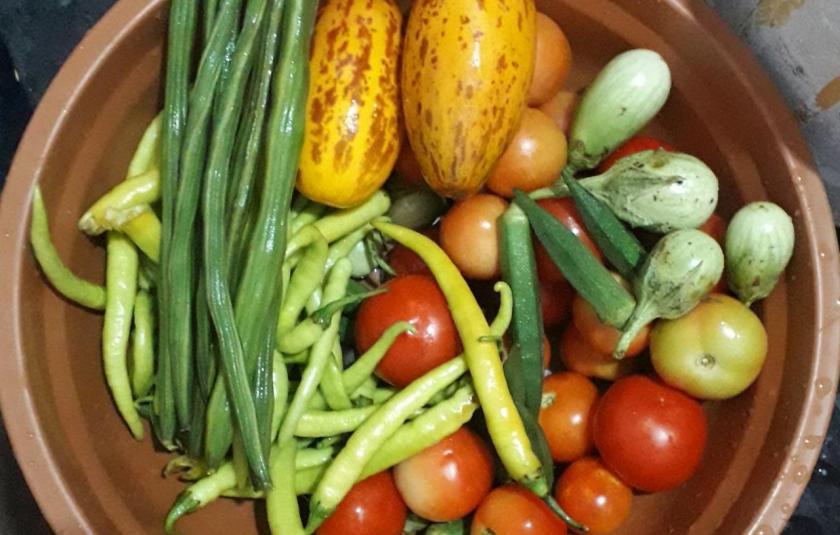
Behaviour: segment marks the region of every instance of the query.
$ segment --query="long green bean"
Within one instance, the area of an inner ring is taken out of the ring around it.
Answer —
[[[46,211],[39,187],[37,185],[33,191],[30,233],[30,241],[36,259],[43,273],[52,286],[62,295],[68,299],[81,305],[96,310],[104,310],[106,303],[106,291],[104,287],[79,278],[65,266],[51,240]]]
[[[170,8],[164,98],[164,109],[162,121],[161,188],[162,223],[160,254],[161,267],[169,265],[169,251],[173,232],[175,204],[180,176],[180,165],[187,114],[190,82],[190,62],[192,57],[197,14],[198,0],[172,0]],[[172,449],[176,425],[170,345],[173,328],[170,322],[170,312],[169,308],[171,285],[165,275],[159,279],[158,304],[160,333],[159,356],[154,402],[155,427],[158,438],[165,447]]]
[[[199,276],[196,293],[198,297],[196,301],[195,312],[196,343],[195,362],[196,383],[204,399],[208,401],[216,378],[218,353],[211,322],[206,295],[206,270],[203,266],[199,271]]]
[[[233,305],[226,274],[225,255],[225,209],[227,176],[231,151],[231,143],[245,86],[244,81],[252,64],[253,50],[265,12],[266,0],[250,0],[247,7],[246,22],[238,42],[232,64],[232,72],[228,86],[224,88],[222,114],[213,132],[204,193],[204,255],[207,280],[207,302],[218,340],[223,373],[244,451],[258,488],[270,486],[267,444],[270,432],[271,414],[258,414],[256,397],[252,392],[248,369],[245,362],[245,352],[237,327]],[[271,353],[266,360],[259,359],[261,366],[268,366],[267,380],[257,382],[259,400],[273,401],[273,396],[269,394],[272,379],[270,371]],[[228,14],[231,2],[224,1],[214,33],[223,29],[222,17],[235,15],[235,11]],[[208,409],[208,431],[214,414]],[[265,420],[265,433],[260,432],[260,420]]]
[[[137,295],[134,308],[134,329],[132,335],[132,361],[131,378],[132,390],[136,399],[147,395],[152,385],[154,378],[154,323],[153,300],[147,291],[139,291]]]
[[[135,438],[139,440],[143,437],[143,425],[133,400],[127,362],[127,353],[135,300],[137,291],[137,280],[139,265],[138,252],[125,236],[113,231],[108,234],[107,243],[106,289],[107,297],[103,327],[102,341],[103,361],[105,376],[118,410]]]
[[[242,0],[223,0],[209,43],[202,55],[191,96],[181,164],[181,174],[177,192],[168,264],[161,266],[163,277],[170,283],[170,316],[168,320],[172,330],[169,341],[172,361],[176,412],[179,424],[184,427],[188,426],[191,413],[194,347],[194,328],[192,320],[195,303],[194,289],[197,276],[194,259],[196,243],[196,221],[201,195],[201,180],[207,148],[208,130],[214,96],[217,92],[225,51],[230,35],[238,21]],[[221,167],[219,160],[226,164],[227,160],[221,152],[226,145],[219,137],[231,134],[217,124],[214,130],[206,180],[225,180],[225,176],[215,177]],[[206,256],[208,263],[219,260],[220,256]],[[242,69],[249,67],[250,61],[247,57]],[[229,115],[234,111],[226,108]]]
[[[244,254],[248,240],[247,226],[249,217],[252,213],[254,184],[264,136],[267,103],[275,65],[275,59],[282,15],[283,0],[272,0],[267,28],[264,28],[259,60],[256,67],[253,92],[240,126],[242,135],[238,136],[242,143],[237,149],[234,167],[234,189],[231,196],[229,235],[232,246],[228,249],[227,264],[230,270],[229,277],[232,289],[238,288],[241,263],[233,261]]]
[[[257,352],[274,348],[275,338],[273,319],[277,318],[280,302],[275,297],[281,293],[280,276],[286,247],[287,215],[298,165],[303,135],[303,119],[308,79],[308,62],[311,32],[315,17],[316,3],[302,0],[288,0],[284,10],[281,53],[273,79],[272,108],[269,120],[267,156],[259,212],[256,217],[245,260],[245,266],[235,299],[236,320],[248,371],[252,371],[258,361]],[[208,444],[207,458],[211,465],[220,463],[228,447],[231,423],[227,415],[227,391],[218,381],[211,398],[208,421],[218,426]]]

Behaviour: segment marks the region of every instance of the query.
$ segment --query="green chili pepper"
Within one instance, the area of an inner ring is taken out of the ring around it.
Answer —
[[[143,425],[133,400],[127,362],[127,352],[137,288],[137,281],[139,258],[136,249],[126,237],[113,231],[108,233],[107,246],[106,289],[107,299],[103,327],[102,341],[104,370],[107,382],[118,410],[135,438],[139,440],[143,438]]]
[[[348,440],[346,445],[326,471],[312,497],[307,532],[312,533],[335,509],[359,477],[365,465],[382,445],[406,420],[409,416],[422,407],[438,392],[456,380],[468,370],[463,358],[455,358],[441,365],[422,376],[397,393],[386,402],[357,429]]]
[[[45,276],[52,286],[62,295],[68,299],[81,305],[96,310],[104,310],[106,303],[106,292],[105,288],[77,277],[62,262],[51,240],[49,230],[47,215],[39,187],[36,186],[33,193],[30,233],[30,240],[36,260]]]
[[[402,425],[375,453],[367,462],[359,476],[361,480],[394,466],[433,445],[456,431],[471,419],[478,407],[472,386],[462,386],[451,397],[433,406],[411,421]]]
[[[126,178],[130,178],[145,173],[153,168],[159,168],[160,161],[162,123],[163,113],[159,113],[149,124],[143,134],[128,167]]]
[[[140,291],[137,295],[134,308],[134,329],[132,335],[132,363],[131,378],[132,390],[136,399],[147,395],[152,385],[154,378],[154,324],[153,301],[148,292]]]
[[[349,409],[338,411],[309,411],[303,414],[298,422],[295,432],[295,436],[311,438],[327,437],[351,432],[355,430],[372,414],[380,407],[371,405],[366,407]]]
[[[271,465],[271,472],[274,480],[279,482],[266,493],[266,507],[269,525],[272,533],[287,535],[301,535],[305,533],[301,520],[295,488],[295,482],[296,476],[294,467],[296,448],[294,440],[288,440],[272,452]]]
[[[516,408],[506,382],[496,341],[486,339],[491,332],[478,304],[459,270],[440,247],[426,236],[406,228],[377,220],[373,225],[377,230],[412,250],[422,258],[433,274],[446,299],[464,348],[464,357],[469,366],[475,388],[486,418],[489,433],[505,467],[513,478],[540,496],[544,495],[549,491],[542,470],[542,464],[534,453],[521,418]]]
[[[115,230],[121,221],[130,219],[135,215],[131,212],[139,207],[147,206],[157,201],[160,196],[160,171],[155,167],[142,174],[130,177],[116,186],[98,200],[83,214],[78,223],[79,229],[90,235],[98,235],[110,230]]]
[[[277,337],[279,341],[293,329],[297,320],[307,301],[314,290],[321,285],[324,276],[328,250],[328,246],[325,238],[321,237],[308,246],[292,275],[284,295],[277,325]]]
[[[300,418],[308,406],[311,399],[317,389],[337,335],[341,310],[334,314],[328,327],[312,348],[309,360],[301,378],[301,381],[287,411],[281,427],[278,440],[281,445],[292,438]],[[340,297],[346,290],[347,282],[350,277],[351,266],[348,260],[342,259],[331,271],[324,292],[324,300],[332,300]]]

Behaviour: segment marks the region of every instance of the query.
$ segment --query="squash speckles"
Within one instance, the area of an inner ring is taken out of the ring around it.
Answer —
[[[394,0],[326,0],[321,8],[313,37],[313,45],[310,59],[311,73],[304,146],[301,155],[298,189],[313,200],[337,207],[349,207],[362,202],[381,186],[391,172],[399,150],[399,114],[398,67],[401,42],[401,15]]]
[[[536,11],[532,0],[414,0],[407,25],[402,67],[402,98],[407,135],[427,182],[440,194],[456,198],[467,196],[480,189],[511,136],[523,109],[533,68]]]

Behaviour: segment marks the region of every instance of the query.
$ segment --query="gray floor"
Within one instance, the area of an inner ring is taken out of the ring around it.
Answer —
[[[765,67],[799,119],[802,130],[812,149],[833,206],[835,224],[840,224],[840,0],[707,0],[750,47]]]

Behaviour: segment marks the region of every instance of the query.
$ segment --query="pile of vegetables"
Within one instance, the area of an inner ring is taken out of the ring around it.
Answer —
[[[217,0],[171,0],[163,109],[142,137],[124,179],[82,215],[78,227],[90,236],[103,235],[108,259],[104,286],[80,279],[62,264],[50,240],[46,211],[37,187],[33,198],[31,246],[46,278],[66,298],[103,313],[102,368],[118,411],[135,439],[143,439],[148,419],[157,445],[174,453],[163,473],[189,482],[163,522],[171,534],[178,520],[220,498],[264,500],[273,534],[486,534],[613,532],[630,514],[633,491],[662,492],[686,482],[700,466],[708,436],[702,400],[722,400],[742,394],[759,375],[767,352],[767,333],[750,305],[770,295],[792,255],[794,231],[790,216],[771,202],[743,206],[728,223],[717,213],[718,179],[705,163],[656,139],[637,136],[667,102],[672,76],[660,54],[632,49],[612,59],[580,96],[563,88],[571,66],[571,48],[562,30],[529,1],[415,1],[406,17],[392,0]]]

